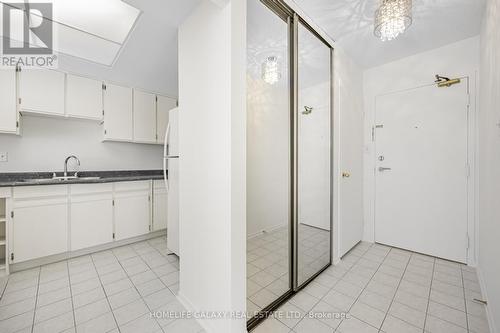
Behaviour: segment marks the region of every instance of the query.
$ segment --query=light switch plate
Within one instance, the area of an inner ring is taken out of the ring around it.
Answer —
[[[0,162],[8,162],[8,153],[6,152],[0,152]]]

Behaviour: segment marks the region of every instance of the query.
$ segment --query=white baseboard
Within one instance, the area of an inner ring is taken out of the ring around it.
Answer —
[[[193,305],[183,294],[181,290],[179,290],[176,296],[178,301],[181,303],[188,312],[193,312],[193,313],[198,311]],[[206,333],[211,333],[214,331],[213,330],[210,326],[206,320],[203,320],[199,318],[194,318],[203,329]]]
[[[287,226],[287,224],[282,224],[278,225],[275,225],[265,229],[258,232],[247,235],[247,239],[251,239],[260,235],[271,232],[283,227]]]
[[[130,244],[166,235],[166,230],[159,230],[143,235],[121,240],[111,242],[75,251],[71,251],[35,259],[9,265],[10,271],[11,273],[32,268],[57,262],[93,253],[111,249]]]
[[[490,305],[486,305],[485,308],[486,310],[487,318],[490,330],[490,333],[499,333],[497,329],[496,324],[494,320],[494,316],[492,312]],[[481,291],[481,293],[487,302],[488,298],[486,290],[486,285],[484,279],[483,273],[479,267],[477,267],[476,270],[478,278]]]

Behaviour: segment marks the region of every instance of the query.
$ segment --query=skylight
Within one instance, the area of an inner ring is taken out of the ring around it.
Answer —
[[[140,10],[120,0],[46,0],[53,4],[53,18],[54,42],[53,47],[54,51],[101,64],[112,66],[141,13]],[[22,31],[10,35],[13,40],[22,40]],[[32,21],[40,20],[39,13],[31,12],[30,17]],[[0,0],[0,2],[17,3],[23,4],[23,0],[7,1]],[[39,0],[29,0],[28,3],[43,2]],[[11,17],[11,19],[21,20],[22,16]],[[31,39],[30,44],[37,44],[36,40]]]

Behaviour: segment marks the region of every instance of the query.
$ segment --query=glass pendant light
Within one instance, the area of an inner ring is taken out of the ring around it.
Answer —
[[[375,13],[375,23],[374,34],[383,41],[393,40],[401,34],[405,32],[412,23],[412,0],[381,0],[380,6]]]
[[[271,85],[276,83],[280,80],[281,76],[278,60],[276,56],[270,56],[263,62],[262,67],[262,78],[266,83],[271,84]]]

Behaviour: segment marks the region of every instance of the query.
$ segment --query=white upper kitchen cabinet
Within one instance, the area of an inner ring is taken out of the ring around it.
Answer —
[[[59,116],[64,116],[65,112],[65,74],[54,70],[38,69],[28,69],[22,68],[19,74],[19,87],[20,111],[38,113]]]
[[[71,117],[95,120],[102,120],[103,116],[103,86],[101,81],[91,79],[74,75],[68,74],[66,81],[66,115]]]
[[[50,186],[37,186],[15,187],[13,190],[13,204],[11,258],[11,263],[16,263],[52,255],[62,253],[68,251],[68,206],[67,185],[52,185]]]
[[[162,230],[167,228],[167,224],[168,194],[164,180],[153,180],[153,210],[152,231]]]
[[[106,83],[104,91],[104,139],[112,141],[127,141],[129,142],[133,140],[133,102],[132,88],[125,87]]]
[[[114,220],[115,240],[121,240],[146,234],[150,232],[151,209],[151,204],[150,200],[151,196],[150,181],[135,181],[131,182],[125,182],[115,183],[114,202]]]
[[[113,241],[113,183],[104,183],[102,184],[79,184],[71,185],[70,222],[71,222],[70,233],[71,252],[77,250],[108,243]]]
[[[169,118],[168,116],[170,110],[176,107],[177,103],[176,99],[168,97],[157,95],[157,129],[156,127],[157,134],[157,144],[164,144],[166,130]]]
[[[18,134],[18,116],[16,100],[16,72],[14,69],[10,70],[0,70],[0,133],[9,133]]]
[[[133,131],[134,133],[133,138],[134,142],[145,143],[156,143],[156,95],[137,90],[134,90],[133,107]]]

